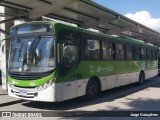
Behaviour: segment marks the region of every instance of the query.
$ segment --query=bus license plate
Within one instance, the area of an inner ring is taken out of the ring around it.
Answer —
[[[19,95],[20,93],[20,96],[27,96],[27,92],[23,91],[20,91]]]

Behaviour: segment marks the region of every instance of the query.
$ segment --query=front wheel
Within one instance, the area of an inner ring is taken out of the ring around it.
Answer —
[[[96,98],[99,92],[99,87],[98,82],[94,79],[90,79],[88,83],[87,82],[86,93],[83,97],[85,101],[86,100],[89,101],[87,100],[92,100]]]

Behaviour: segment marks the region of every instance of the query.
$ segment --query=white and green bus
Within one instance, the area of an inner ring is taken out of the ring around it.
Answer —
[[[151,44],[145,43],[139,40],[124,36],[113,36],[91,31],[77,27],[70,26],[55,22],[31,22],[29,23],[25,23],[11,28],[10,37],[11,35],[10,51],[8,73],[8,94],[13,97],[29,100],[36,101],[58,102],[81,96],[88,100],[94,99],[98,94],[101,91],[137,82],[141,85],[145,80],[155,76],[158,74],[157,47]]]

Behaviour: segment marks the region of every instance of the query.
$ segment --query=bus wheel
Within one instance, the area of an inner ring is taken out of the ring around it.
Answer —
[[[139,78],[138,85],[142,85],[144,83],[145,77],[144,73],[142,71],[139,76]]]
[[[85,99],[83,100],[88,100],[86,101],[92,100],[96,98],[99,92],[99,88],[98,81],[97,81],[94,79],[90,79],[88,83],[87,82],[86,93],[83,98]]]

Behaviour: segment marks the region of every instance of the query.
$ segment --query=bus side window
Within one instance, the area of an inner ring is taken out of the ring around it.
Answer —
[[[120,44],[116,44],[116,57],[115,55],[116,59],[117,60],[124,60],[124,45]]]
[[[140,55],[141,52],[139,47],[134,47],[134,59],[136,60],[140,60],[140,59],[141,53]]]
[[[61,50],[62,55],[61,62],[66,64],[69,63],[76,63],[79,59],[79,47],[75,45],[71,45],[63,43],[61,46],[61,48],[62,52]]]
[[[157,56],[158,58],[157,54],[158,56],[157,50],[154,50],[154,60],[156,60],[158,59]]]
[[[130,46],[126,46],[126,59],[129,60],[133,60],[133,48]]]
[[[113,45],[112,47],[113,44],[111,42],[103,41],[102,45],[103,53],[103,59],[106,60],[112,60],[113,58]]]
[[[157,50],[153,49],[152,48],[153,56],[153,60],[157,60]]]
[[[145,48],[141,48],[141,58],[142,60],[146,60],[146,49]]]
[[[153,50],[151,48],[151,60],[153,60]]]
[[[78,64],[80,60],[80,34],[73,31],[68,30],[64,30],[60,32],[58,38],[59,36],[59,47],[60,59],[59,68],[59,72],[62,76],[65,75],[75,69]]]
[[[147,60],[151,60],[151,50],[149,49],[147,49]]]
[[[90,60],[100,60],[100,44],[99,40],[93,40],[89,39],[85,41],[85,59]]]

